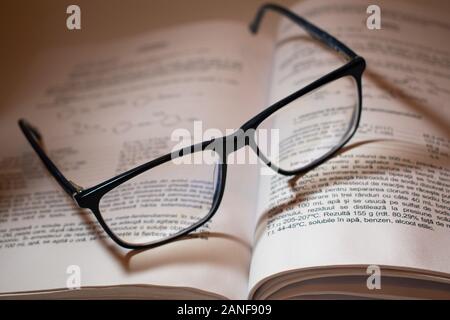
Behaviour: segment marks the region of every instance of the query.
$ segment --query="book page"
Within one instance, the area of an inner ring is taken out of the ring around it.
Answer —
[[[422,9],[417,10],[405,3],[384,2],[380,3],[382,22],[382,30],[369,30],[366,26],[366,9],[370,3],[365,1],[342,1],[335,3],[324,1],[312,1],[296,6],[295,11],[339,39],[368,61],[363,78],[363,107],[361,123],[356,135],[337,156],[304,175],[292,178],[278,175],[260,177],[260,184],[254,248],[249,287],[252,295],[264,279],[287,271],[305,268],[379,265],[383,276],[383,266],[402,268],[430,274],[443,281],[450,281],[450,257],[448,247],[450,243],[450,94],[450,46],[447,40],[450,29],[449,21]],[[299,89],[345,63],[337,62],[336,55],[301,32],[293,23],[282,21],[275,51],[271,95],[272,103]],[[362,290],[367,290],[364,280],[360,285]]]
[[[68,179],[85,188],[92,186],[125,171],[170,152],[180,142],[172,137],[174,130],[182,128],[193,134],[193,144],[202,141],[204,131],[213,127],[215,134],[227,134],[226,129],[236,129],[260,109],[266,96],[273,41],[266,37],[250,35],[246,25],[224,22],[211,22],[184,26],[121,41],[78,48],[60,48],[37,56],[27,82],[20,85],[1,110],[0,138],[2,147],[0,162],[0,259],[2,263],[0,293],[66,290],[72,266],[80,269],[80,287],[127,285],[178,287],[188,291],[232,298],[246,297],[252,238],[252,214],[256,201],[256,167],[229,166],[226,192],[219,210],[210,222],[198,232],[198,236],[142,252],[123,250],[102,231],[94,217],[88,210],[79,210],[46,170],[18,127],[17,120],[23,117],[40,130],[48,153]],[[194,205],[195,192],[201,192],[201,180],[186,171],[177,181],[158,176],[152,180],[159,188],[150,195],[158,207],[169,201],[175,207],[178,200],[188,205]],[[115,200],[126,209],[139,201],[136,191],[134,196],[118,194]],[[168,218],[156,223],[154,227],[173,222]],[[126,217],[125,225],[135,222],[134,217]]]

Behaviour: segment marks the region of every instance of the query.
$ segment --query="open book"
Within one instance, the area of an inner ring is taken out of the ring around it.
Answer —
[[[28,82],[12,93],[8,105],[1,108],[0,127],[1,154],[0,159],[0,297],[43,298],[184,298],[283,299],[325,297],[450,298],[450,44],[448,40],[450,25],[444,16],[405,4],[382,3],[382,30],[369,30],[366,26],[366,1],[346,0],[337,2],[313,1],[299,3],[293,10],[334,35],[367,60],[367,69],[363,78],[363,113],[358,133],[337,156],[301,177],[266,174],[262,166],[251,164],[229,164],[225,194],[220,208],[210,223],[185,239],[146,251],[130,251],[117,246],[102,230],[91,213],[77,208],[46,171],[18,128],[17,120],[23,116],[42,130],[47,150],[66,176],[81,186],[88,187],[170,151],[174,144],[170,136],[175,128],[191,129],[195,120],[201,120],[204,128],[235,129],[265,107],[336,68],[328,51],[304,35],[290,22],[281,19],[275,39],[249,33],[247,26],[232,22],[218,21],[186,25],[117,42],[87,47],[55,49],[37,57]],[[367,286],[371,270],[381,271],[380,286]]]

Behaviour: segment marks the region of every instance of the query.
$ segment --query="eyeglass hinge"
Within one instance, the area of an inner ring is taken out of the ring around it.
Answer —
[[[76,191],[72,194],[72,197],[76,204],[80,207],[80,206],[76,198],[76,195],[85,189],[82,189],[84,188],[78,185],[72,181],[69,180],[69,181],[73,187],[74,187]]]
[[[76,190],[76,193],[78,193],[84,190],[83,187],[80,186],[73,182],[74,181],[69,180],[69,181]]]

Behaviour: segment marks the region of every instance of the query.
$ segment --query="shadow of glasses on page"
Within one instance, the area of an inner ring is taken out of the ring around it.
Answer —
[[[88,211],[81,211],[80,215],[86,224],[92,226],[95,235],[100,243],[127,273],[132,273],[171,266],[179,266],[189,264],[202,264],[226,266],[240,264],[243,259],[235,259],[239,255],[250,255],[251,249],[251,245],[243,240],[235,236],[220,232],[196,232],[188,235],[169,243],[155,248],[147,249],[126,249],[116,245],[96,222],[94,215]],[[231,256],[226,252],[231,252]]]
[[[383,93],[388,93],[393,100],[400,102],[405,106],[428,121],[432,125],[440,130],[450,136],[450,126],[449,117],[444,117],[443,114],[439,114],[433,111],[434,110],[420,100],[409,94],[399,86],[391,82],[385,77],[376,72],[372,68],[368,67],[363,76],[363,81],[366,79],[373,83],[377,87],[383,91]]]
[[[363,75],[363,81],[367,80],[382,91],[384,94],[388,93],[392,100],[402,103],[404,106],[422,117],[444,133],[450,136],[450,118],[438,113],[431,108],[421,99],[409,93],[400,86],[371,68],[370,61]],[[326,46],[306,35],[293,35],[281,40],[282,41],[277,42],[275,48],[279,49],[284,46],[291,43],[300,42],[312,44],[317,47],[306,48],[303,50],[310,50],[306,53],[311,54],[311,50],[316,50],[321,48],[321,52],[325,53],[330,51]],[[304,69],[308,64],[303,63],[295,66],[297,68],[301,67]],[[289,75],[280,81],[283,81],[292,75]],[[316,79],[313,78],[308,80],[312,81]],[[366,89],[363,93],[367,93]]]

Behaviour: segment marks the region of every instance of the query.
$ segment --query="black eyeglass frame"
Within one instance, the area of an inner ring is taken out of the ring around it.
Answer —
[[[284,98],[264,110],[242,125],[240,129],[231,135],[220,137],[181,149],[175,152],[170,153],[136,167],[92,187],[84,189],[66,178],[48,156],[44,150],[42,137],[38,130],[22,118],[18,122],[20,127],[25,136],[46,167],[67,194],[72,197],[79,207],[91,210],[104,230],[118,245],[130,249],[144,249],[153,248],[170,242],[185,236],[203,225],[214,216],[221,202],[224,193],[227,169],[227,159],[228,155],[247,145],[251,147],[264,162],[278,173],[288,176],[303,174],[326,161],[334,155],[353,137],[359,125],[362,108],[362,91],[361,78],[366,66],[365,60],[337,39],[294,13],[276,4],[266,4],[261,6],[250,26],[250,30],[254,35],[258,31],[262,18],[267,10],[278,12],[291,20],[306,31],[314,38],[341,54],[348,60],[346,64]],[[108,192],[127,181],[157,166],[182,156],[205,150],[212,149],[219,155],[218,174],[216,186],[211,208],[208,214],[196,223],[164,239],[142,244],[134,244],[126,242],[119,237],[110,229],[100,213],[99,206],[101,198]],[[259,150],[255,140],[255,136],[251,134],[245,136],[243,145],[235,142],[242,140],[242,135],[255,130],[264,120],[283,107],[306,94],[328,83],[347,76],[352,77],[355,81],[358,92],[358,104],[352,119],[352,124],[348,129],[341,142],[324,155],[305,166],[296,170],[288,171],[279,168],[272,164]]]

